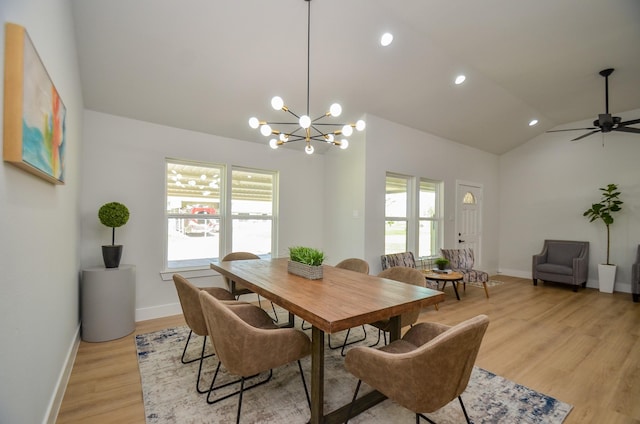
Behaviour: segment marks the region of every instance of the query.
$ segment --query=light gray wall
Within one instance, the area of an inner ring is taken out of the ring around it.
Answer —
[[[498,220],[499,216],[498,201],[498,156],[488,153],[384,120],[368,114],[367,119],[365,174],[366,185],[365,216],[365,253],[374,274],[380,271],[380,256],[384,249],[384,235],[382,229],[384,218],[385,175],[387,171],[444,181],[444,248],[455,248],[455,190],[457,180],[477,183],[483,185],[482,236],[482,259],[476,266],[491,273],[498,269]]]
[[[101,245],[110,243],[111,230],[100,223],[97,217],[99,206],[110,201],[119,201],[128,206],[131,215],[127,225],[116,229],[117,242],[124,245],[122,263],[135,264],[137,281],[136,320],[181,313],[173,281],[162,281],[160,274],[163,269],[165,190],[165,157],[279,171],[279,246],[276,256],[287,256],[289,246],[299,244],[322,247],[323,239],[322,225],[323,219],[322,205],[324,157],[320,155],[307,155],[300,151],[283,148],[274,151],[265,144],[230,139],[133,120],[87,110],[83,135],[85,146],[82,159],[84,184],[81,196],[81,216],[82,226],[81,259],[82,268],[102,265]],[[207,277],[194,280],[197,285],[223,285],[220,278]]]
[[[325,153],[325,167],[324,171],[325,189],[323,205],[324,213],[324,240],[323,245],[327,258],[326,263],[334,265],[344,259],[354,257],[365,258],[365,245],[364,226],[365,216],[367,212],[364,207],[365,195],[365,165],[366,133],[355,132],[351,139],[347,150],[332,148]]]
[[[4,73],[5,22],[13,22],[26,28],[67,109],[66,124],[65,185],[56,186],[4,162],[0,163],[0,267],[2,274],[0,285],[0,333],[3,339],[0,345],[0,423],[38,423],[46,420],[52,407],[65,371],[79,328],[78,303],[78,244],[79,239],[78,198],[80,179],[78,164],[82,141],[81,134],[83,109],[70,3],[66,0],[3,0],[0,4],[0,20],[3,24],[0,37],[0,76]],[[0,84],[0,97],[4,96],[4,86]]]
[[[586,240],[590,242],[589,287],[597,287],[597,264],[606,262],[606,229],[601,221],[590,223],[582,213],[601,198],[599,188],[611,183],[618,184],[624,205],[611,228],[611,262],[618,264],[615,291],[629,291],[630,271],[640,239],[640,135],[617,132],[593,135],[575,143],[567,141],[583,133],[578,131],[543,134],[500,157],[500,271],[505,274],[531,278],[532,255],[540,252],[544,239]],[[593,125],[589,120],[562,126],[568,128],[579,128]],[[620,114],[623,120],[638,118],[640,110]]]

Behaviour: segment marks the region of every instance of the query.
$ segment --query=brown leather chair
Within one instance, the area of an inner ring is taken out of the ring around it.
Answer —
[[[225,282],[230,292],[237,298],[242,295],[253,294],[254,292],[248,288],[231,280],[226,277],[224,277]],[[232,252],[223,257],[222,262],[228,261],[243,260],[247,260],[260,259],[260,257],[252,253],[248,252]],[[274,316],[274,321],[278,323],[278,317],[273,303],[271,303],[272,308]],[[258,299],[259,306],[261,307],[261,300],[259,295],[257,295]]]
[[[379,273],[377,277],[385,278],[419,286],[426,287],[426,283],[425,278],[421,271],[420,271],[415,268],[400,266],[394,266],[394,267],[386,269]],[[401,327],[412,325],[417,322],[421,310],[417,308],[401,315]],[[378,338],[376,343],[371,346],[376,346],[380,340],[380,333],[384,332],[385,345],[387,342],[385,333],[390,331],[390,319],[384,319],[370,324],[378,329]]]
[[[350,349],[345,358],[345,368],[359,379],[353,398],[354,402],[363,381],[400,405],[416,413],[416,424],[422,419],[434,423],[423,414],[434,412],[458,397],[466,419],[470,423],[461,395],[466,388],[484,335],[490,321],[486,315],[479,315],[452,327],[436,323],[420,323],[415,325],[400,339],[378,349],[358,346]]]
[[[206,343],[208,332],[204,319],[198,295],[201,290],[205,291],[218,299],[225,301],[231,301],[235,302],[235,297],[228,291],[222,288],[213,287],[201,288],[194,285],[180,274],[173,274],[173,279],[178,295],[185,320],[190,330],[182,355],[181,360],[182,364],[188,364],[196,361],[200,362],[196,384],[196,388],[199,393],[205,393],[209,390],[202,390],[199,386],[203,360],[214,354],[205,355]],[[193,333],[204,337],[200,356],[186,361],[185,357],[189,343]]]
[[[297,360],[309,407],[310,401],[300,361],[311,353],[311,342],[308,336],[301,331],[293,328],[280,328],[275,325],[267,313],[259,307],[249,304],[226,304],[203,290],[199,295],[205,321],[219,360],[206,401],[212,404],[239,393],[237,417],[236,422],[239,423],[240,419],[243,392],[267,382],[271,378],[273,369]],[[221,364],[231,373],[240,377],[240,389],[236,392],[214,399],[210,399],[216,389],[227,386],[231,383],[214,386]],[[245,388],[245,379],[269,370],[268,377]]]
[[[369,274],[369,266],[368,262],[362,259],[358,258],[349,258],[342,261],[335,265],[335,267],[365,274]],[[362,338],[348,342],[348,340],[351,329],[348,329],[343,343],[342,345],[334,346],[331,345],[331,334],[328,335],[328,344],[331,349],[336,349],[341,348],[341,355],[344,356],[345,354],[345,347],[349,345],[363,341],[366,339],[366,329],[363,324],[362,328],[364,336]]]

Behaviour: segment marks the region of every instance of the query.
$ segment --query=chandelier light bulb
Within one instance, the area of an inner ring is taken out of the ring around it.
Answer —
[[[314,147],[309,144],[305,147],[305,152],[310,155],[314,153]]]
[[[392,34],[387,32],[382,35],[380,42],[381,45],[385,47],[390,45],[391,44],[393,40],[393,36]]]
[[[334,139],[334,135],[332,134],[327,134],[326,137],[327,142],[332,143],[333,143]]]
[[[343,150],[348,148],[349,144],[349,143],[347,139],[342,139],[341,141],[340,148],[343,149]]]
[[[284,102],[282,98],[278,96],[274,96],[271,101],[271,106],[272,106],[274,110],[281,110],[284,105]]]
[[[249,124],[251,128],[256,129],[258,128],[260,124],[258,119],[255,117],[251,117],[249,120]]]
[[[299,119],[299,124],[302,128],[306,129],[310,127],[311,125],[311,119],[310,117],[306,115],[302,115]]]
[[[341,115],[342,109],[341,105],[337,103],[333,103],[330,107],[330,115],[336,117]]]
[[[358,120],[356,123],[356,130],[361,131],[362,131],[366,128],[366,124],[364,120]]]
[[[288,135],[284,133],[280,133],[279,137],[280,141],[285,142],[289,139]]]
[[[347,137],[351,136],[353,132],[353,128],[348,124],[347,124],[343,126],[342,130],[342,134]]]
[[[458,85],[462,84],[466,79],[466,76],[464,75],[458,75],[455,80],[455,84]]]
[[[266,137],[267,136],[271,135],[272,131],[271,127],[267,124],[265,124],[260,127],[260,131],[262,135]]]
[[[278,148],[277,139],[273,138],[272,138],[269,143],[269,145],[272,149],[276,149]]]

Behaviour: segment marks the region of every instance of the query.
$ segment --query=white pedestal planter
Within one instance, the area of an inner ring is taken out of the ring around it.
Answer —
[[[607,293],[613,293],[614,289],[616,269],[617,269],[616,265],[599,264],[598,267],[599,284],[599,288],[600,292]]]

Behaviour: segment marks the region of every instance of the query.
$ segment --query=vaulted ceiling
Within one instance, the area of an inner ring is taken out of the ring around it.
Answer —
[[[640,2],[636,0],[546,0],[540,1],[478,0],[315,0],[311,1],[310,115],[322,115],[333,101],[343,104],[343,120],[356,120],[370,114],[496,154],[502,154],[555,126],[593,118],[604,111],[604,79],[597,73],[604,68],[617,68],[610,78],[610,111],[615,114],[640,108]],[[292,109],[302,111],[306,108],[307,70],[307,0],[73,0],[73,8],[85,108],[120,116],[237,139],[266,143],[266,139],[246,124],[250,116],[282,120],[270,107],[270,98],[279,94]],[[387,48],[378,44],[382,32],[394,33],[394,42]],[[457,74],[466,74],[466,83],[457,86],[452,83]],[[528,127],[530,119],[539,119],[538,126]]]

